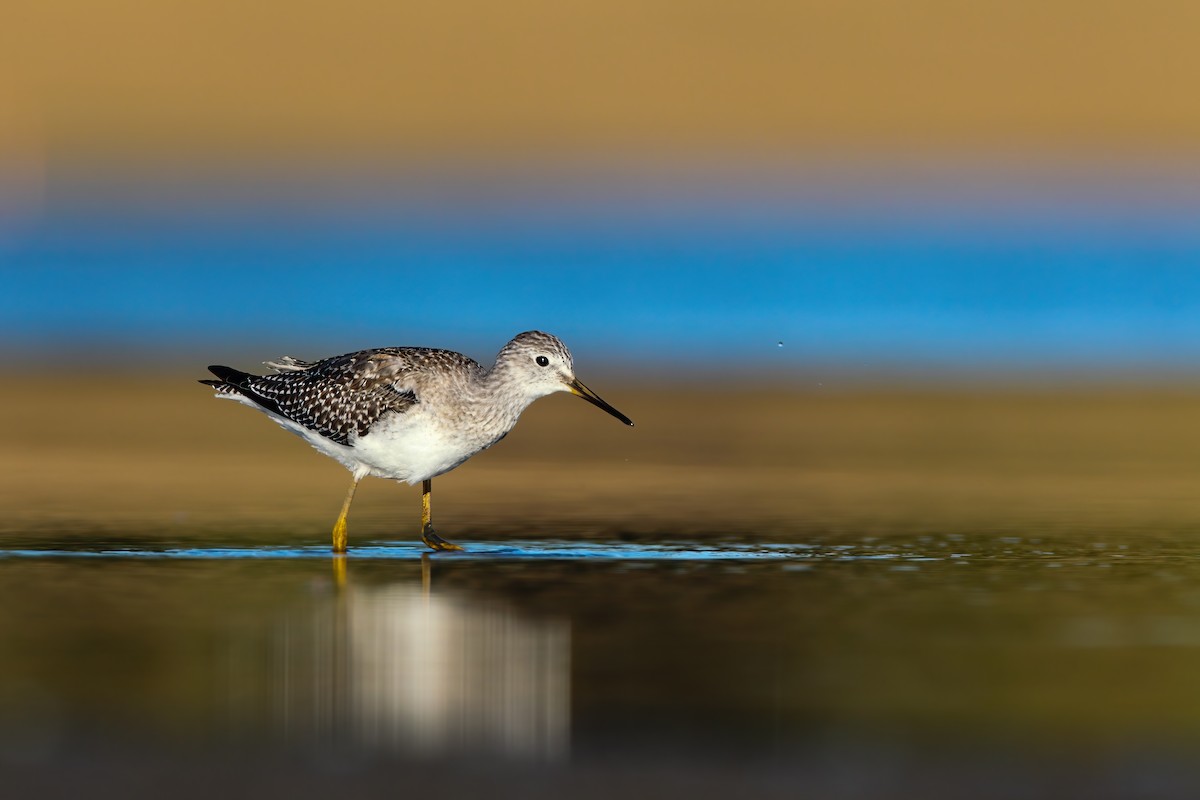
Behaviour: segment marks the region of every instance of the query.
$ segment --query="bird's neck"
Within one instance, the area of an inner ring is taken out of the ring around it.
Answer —
[[[520,415],[536,398],[529,395],[524,386],[504,369],[498,366],[484,374],[476,381],[470,394],[470,412],[478,424],[489,430],[498,431],[500,436],[508,432],[516,423]]]

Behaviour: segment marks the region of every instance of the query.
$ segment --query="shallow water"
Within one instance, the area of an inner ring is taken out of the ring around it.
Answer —
[[[7,763],[52,763],[98,731],[193,752],[198,747],[430,757],[476,755],[542,762],[656,751],[792,760],[833,745],[885,746],[918,754],[947,747],[1088,756],[1152,747],[1187,748],[1200,743],[1200,548],[1175,537],[987,536],[932,534],[912,538],[763,543],[743,541],[513,541],[470,543],[467,554],[426,554],[416,545],[369,541],[336,559],[321,547],[89,546],[79,541],[0,541],[0,758]]]
[[[434,513],[442,534],[468,547],[466,554],[429,554],[416,542],[417,490],[365,481],[352,514],[350,555],[331,557],[328,530],[344,490],[345,473],[261,420],[174,385],[145,382],[128,389],[97,383],[93,426],[63,428],[70,392],[12,390],[2,399],[29,427],[12,428],[0,452],[0,775],[23,796],[77,796],[94,785],[119,786],[118,796],[243,796],[247,782],[293,797],[376,794],[397,786],[438,794],[538,797],[732,796],[748,784],[761,796],[1031,797],[1195,795],[1200,724],[1200,471],[1190,392],[845,394],[753,393],[719,398],[729,424],[713,437],[711,394],[632,392],[620,405],[640,421],[635,436],[567,402],[532,409],[513,436],[435,485]],[[215,788],[198,788],[216,764],[232,770]]]

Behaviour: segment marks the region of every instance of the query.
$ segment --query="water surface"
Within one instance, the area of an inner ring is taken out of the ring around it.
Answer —
[[[328,531],[345,487],[345,473],[255,416],[165,384],[96,385],[88,426],[62,426],[73,410],[66,384],[46,382],[40,395],[11,389],[4,401],[29,427],[12,428],[0,446],[0,773],[25,796],[74,796],[94,785],[116,786],[120,795],[236,796],[253,784],[301,797],[411,790],[465,796],[668,796],[987,797],[1138,796],[1148,785],[1184,798],[1200,781],[1192,755],[1200,744],[1200,482],[1193,398],[1187,391],[842,393],[768,392],[720,395],[721,425],[713,428],[712,392],[641,390],[621,399],[640,423],[631,437],[567,398],[532,409],[512,437],[436,483],[433,509],[442,534],[469,547],[465,554],[426,554],[416,538],[419,497],[414,488],[365,481],[351,518],[349,556],[331,557]]]
[[[902,540],[861,539],[779,543],[735,541],[582,542],[522,540],[473,544],[466,555],[424,555],[416,545],[369,541],[340,559],[317,547],[87,547],[76,541],[27,543],[6,540],[0,548],[0,698],[6,711],[2,753],[11,761],[52,759],[79,735],[114,721],[130,736],[162,735],[182,745],[233,743],[271,749],[329,746],[412,755],[480,753],[549,760],[643,746],[789,755],[826,740],[873,742],[895,736],[904,748],[967,740],[1076,753],[1157,744],[1180,746],[1200,741],[1200,548],[1185,540],[1143,537],[1004,537],[931,534]]]

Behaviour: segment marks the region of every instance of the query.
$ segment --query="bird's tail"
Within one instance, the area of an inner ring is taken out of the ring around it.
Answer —
[[[208,370],[219,379],[218,380],[206,379],[198,380],[199,383],[213,387],[220,393],[227,394],[242,394],[248,388],[248,382],[253,376],[247,373],[222,365],[209,365]]]
[[[279,416],[287,416],[280,407],[277,400],[268,393],[264,394],[261,386],[256,386],[256,381],[261,381],[262,377],[221,365],[211,365],[207,368],[219,380],[203,379],[197,382],[214,388],[219,395],[244,398]]]

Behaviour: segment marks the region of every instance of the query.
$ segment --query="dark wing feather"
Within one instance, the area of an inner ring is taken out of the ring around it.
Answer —
[[[395,354],[382,350],[356,352],[313,363],[296,361],[290,363],[291,370],[265,376],[258,376],[221,366],[208,368],[221,381],[203,381],[221,392],[241,394],[271,412],[295,422],[335,442],[349,446],[351,434],[366,435],[377,420],[390,413],[403,413],[419,401],[414,390],[403,386],[391,357]]]

